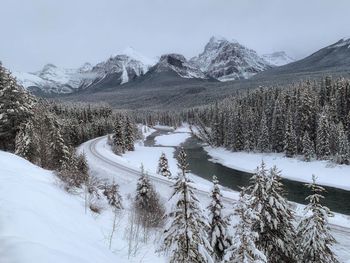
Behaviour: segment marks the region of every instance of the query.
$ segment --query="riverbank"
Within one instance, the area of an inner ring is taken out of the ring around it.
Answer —
[[[221,147],[215,148],[208,146],[204,147],[204,149],[211,157],[210,161],[218,163],[230,168],[251,173],[255,171],[256,167],[260,165],[263,160],[268,168],[269,168],[275,165],[282,171],[282,177],[293,180],[308,183],[312,181],[312,173],[318,177],[317,182],[322,185],[334,187],[346,190],[350,190],[350,165],[339,165],[326,161],[316,161],[306,162],[296,158],[286,158],[283,154],[273,153],[260,153],[232,152]]]

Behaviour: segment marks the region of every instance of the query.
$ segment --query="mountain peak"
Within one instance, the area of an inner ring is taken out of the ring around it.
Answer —
[[[208,75],[218,80],[225,81],[248,78],[257,73],[271,67],[263,58],[259,57],[255,51],[247,48],[234,40],[231,42],[224,38],[215,36],[210,38],[209,42],[206,44],[203,52],[190,60],[191,63],[199,68]]]
[[[350,37],[347,37],[343,38],[338,41],[332,45],[331,45],[327,48],[337,48],[345,46],[347,46],[347,48],[350,48]]]
[[[133,48],[134,47],[128,46],[121,52],[121,55],[125,55],[135,60],[139,61],[145,65],[149,67],[149,66],[153,66],[156,62],[156,60],[151,58],[149,58],[140,53]]]
[[[281,66],[295,61],[296,60],[285,53],[287,52],[283,51],[278,51],[268,54],[264,54],[262,57],[270,64],[274,66]]]

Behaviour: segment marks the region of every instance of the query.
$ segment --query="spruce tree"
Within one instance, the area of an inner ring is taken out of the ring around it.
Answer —
[[[162,153],[159,159],[157,172],[158,174],[163,176],[169,178],[171,177],[171,173],[169,169],[168,162],[168,160],[165,154],[166,153]]]
[[[267,263],[266,255],[256,247],[257,233],[253,231],[252,227],[255,222],[259,220],[259,218],[255,211],[250,207],[251,200],[250,196],[246,194],[244,189],[242,189],[239,200],[235,203],[234,215],[238,217],[238,221],[234,228],[234,234],[232,244],[228,249],[224,257],[224,262],[231,263]]]
[[[327,159],[329,158],[331,154],[330,149],[330,127],[327,108],[325,108],[320,115],[318,121],[317,131],[316,146],[316,153],[318,158],[321,159]]]
[[[304,157],[304,160],[308,162],[315,157],[315,154],[313,142],[310,139],[308,132],[307,131],[304,133],[303,142],[303,148],[302,152]]]
[[[349,143],[346,135],[344,129],[343,124],[340,122],[337,127],[337,143],[336,158],[336,162],[340,164],[349,164],[350,158],[350,154]]]
[[[104,189],[103,193],[106,197],[108,201],[109,205],[116,209],[123,209],[122,201],[122,197],[119,192],[119,185],[115,183],[114,179],[112,183],[113,184],[107,185],[107,183],[104,187]]]
[[[285,124],[285,120],[281,104],[279,97],[275,100],[275,105],[272,118],[272,129],[271,127],[272,135],[272,150],[276,152],[283,152],[284,148],[284,136],[285,130],[284,128]]]
[[[127,114],[126,118],[125,129],[125,149],[128,151],[133,151],[134,149],[134,136],[135,138],[134,131],[134,127],[130,117]]]
[[[287,120],[285,132],[285,137],[284,148],[286,157],[294,157],[297,153],[297,140],[294,127],[292,121],[291,112],[289,111],[287,116]]]
[[[224,216],[222,212],[223,208],[222,199],[222,195],[221,195],[219,183],[216,176],[213,176],[213,187],[211,191],[211,201],[208,207],[209,213],[209,241],[213,250],[213,257],[216,262],[220,262],[222,259],[226,249],[229,244],[227,235],[226,231],[228,224],[227,220]]]
[[[321,204],[321,199],[325,198],[322,194],[325,190],[324,188],[316,184],[316,178],[313,174],[313,183],[305,185],[310,189],[312,194],[305,199],[309,201],[309,203],[305,208],[305,214],[298,227],[298,245],[299,261],[307,263],[337,263],[339,262],[331,248],[336,242],[331,233],[330,227],[328,223],[328,217],[333,215],[329,209]]]
[[[15,154],[20,156],[28,160],[33,163],[36,163],[36,159],[38,158],[38,150],[37,152],[38,139],[36,135],[33,122],[29,119],[27,122],[22,124],[20,129],[16,136],[15,145]]]
[[[119,155],[125,153],[125,138],[123,128],[123,124],[120,116],[116,121],[115,123],[113,139],[113,152]]]
[[[164,213],[164,209],[160,201],[158,193],[155,191],[153,186],[150,181],[149,177],[145,171],[142,164],[141,169],[141,173],[137,183],[136,194],[134,205],[138,213],[140,223],[145,227],[155,227],[160,225],[163,219]]]
[[[15,140],[16,136],[20,129],[22,124],[27,122],[29,117],[33,116],[33,108],[36,102],[33,96],[32,96],[22,87],[17,84],[15,78],[0,64],[0,134],[0,149],[11,151],[15,151]]]
[[[211,256],[212,249],[208,241],[206,230],[209,226],[207,221],[203,214],[199,201],[194,192],[195,188],[193,187],[192,182],[188,177],[188,165],[184,149],[181,149],[178,156],[178,166],[180,171],[178,178],[173,187],[174,189],[171,199],[173,203],[172,210],[167,216],[168,220],[164,234],[163,246],[162,249],[165,250],[170,259],[169,262],[174,263],[200,263],[213,262]]]
[[[274,263],[283,262],[296,262],[295,257],[295,243],[294,245],[295,231],[293,225],[294,217],[292,211],[283,195],[283,188],[278,170],[274,167],[268,172],[263,161],[256,173],[252,176],[250,185],[248,188],[249,193],[252,197],[252,201],[250,207],[253,210],[259,215],[259,219],[254,222],[253,227],[253,231],[257,232],[258,236],[256,243],[258,249],[262,251],[266,255],[268,262]]]
[[[260,124],[260,130],[258,142],[258,150],[262,152],[268,152],[270,151],[269,132],[267,125],[267,122],[265,113],[263,111]]]

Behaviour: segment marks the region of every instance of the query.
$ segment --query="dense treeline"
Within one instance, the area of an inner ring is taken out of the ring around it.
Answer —
[[[223,101],[210,106],[193,109],[187,112],[186,117],[189,121],[195,122],[200,130],[202,137],[214,146],[223,146],[233,151],[283,152],[288,157],[303,155],[305,160],[308,161],[314,158],[332,160],[342,164],[349,164],[350,156],[349,148],[350,112],[350,80],[340,79],[334,80],[326,78],[320,82],[304,82],[287,87],[261,88],[236,97],[228,98]]]
[[[0,149],[13,152],[42,167],[53,170],[57,170],[60,177],[68,182],[69,185],[80,186],[84,181],[84,176],[81,172],[84,167],[80,163],[85,162],[83,157],[76,154],[74,147],[90,139],[111,133],[115,130],[115,126],[121,121],[126,120],[126,126],[128,130],[127,144],[128,148],[125,150],[132,150],[135,136],[135,126],[132,118],[129,113],[120,111],[113,111],[108,105],[70,104],[66,104],[48,101],[34,97],[18,84],[13,76],[0,63],[0,96],[1,100],[0,109]]]

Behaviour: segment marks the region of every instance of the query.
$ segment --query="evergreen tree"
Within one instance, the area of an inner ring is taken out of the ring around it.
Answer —
[[[226,249],[229,244],[226,232],[226,230],[228,223],[222,212],[223,208],[222,199],[222,195],[221,195],[219,183],[216,176],[213,176],[213,186],[210,197],[211,197],[211,202],[208,207],[209,213],[209,241],[213,250],[213,257],[216,262],[220,262],[222,259]]]
[[[282,109],[281,103],[279,98],[276,99],[276,100],[272,118],[272,129],[271,127],[272,135],[272,140],[271,138],[272,144],[272,150],[278,152],[283,152],[284,148],[284,138],[285,128],[284,130],[285,124],[284,115]]]
[[[31,162],[35,163],[38,156],[37,147],[38,143],[38,139],[35,132],[34,127],[32,120],[30,120],[25,123],[22,124],[20,129],[16,136],[15,147],[15,154],[20,156],[30,161]]]
[[[327,110],[325,109],[324,109],[319,117],[317,129],[316,151],[317,157],[320,159],[327,159],[331,155],[330,148],[330,127]]]
[[[56,169],[63,169],[67,168],[70,164],[70,160],[72,156],[71,152],[66,144],[62,135],[60,125],[56,119],[51,117],[47,119],[50,121],[50,128],[49,135],[51,139],[50,147],[51,149],[51,168]]]
[[[266,116],[264,112],[262,114],[260,126],[260,130],[258,144],[258,150],[262,152],[269,152],[270,150],[269,133],[267,125]]]
[[[302,151],[304,158],[304,160],[308,162],[313,158],[315,157],[315,154],[313,142],[310,139],[308,132],[307,131],[304,133],[303,142],[303,151]]]
[[[250,208],[260,215],[258,220],[254,222],[253,231],[257,232],[258,236],[256,243],[258,249],[262,251],[266,256],[269,262],[273,263],[284,262],[295,262],[295,243],[294,245],[295,231],[293,225],[294,216],[286,200],[283,196],[283,188],[278,170],[274,167],[268,172],[266,169],[263,161],[256,173],[252,176],[250,185],[247,189],[252,197]]]
[[[185,151],[181,149],[178,156],[178,165],[180,172],[177,180],[174,185],[174,192],[171,198],[174,204],[173,208],[168,215],[168,221],[164,235],[163,249],[166,251],[170,258],[170,263],[200,263],[213,262],[210,256],[212,249],[208,241],[206,230],[208,226],[207,220],[204,216],[198,200],[194,193],[194,187],[192,186],[192,182],[188,177],[188,165]]]
[[[252,230],[253,223],[259,220],[259,218],[255,211],[251,209],[250,205],[251,199],[245,192],[244,188],[241,192],[240,197],[235,206],[234,215],[238,217],[238,221],[234,228],[234,233],[232,245],[228,248],[224,258],[224,262],[233,263],[266,263],[267,261],[266,256],[257,248],[255,243],[257,239],[257,233]]]
[[[125,149],[128,151],[133,151],[134,149],[134,136],[135,138],[134,131],[134,127],[132,122],[129,116],[127,115],[126,114],[126,119],[125,136]]]
[[[119,185],[115,183],[114,179],[112,183],[113,184],[107,185],[107,183],[104,187],[104,189],[103,193],[106,197],[108,201],[109,205],[116,209],[123,209],[122,201],[122,197],[119,192]]]
[[[313,175],[313,182],[306,186],[311,190],[312,194],[305,199],[309,201],[309,203],[305,208],[305,216],[301,221],[298,227],[298,235],[299,258],[300,262],[311,263],[337,263],[339,262],[336,257],[331,248],[336,241],[332,235],[328,223],[328,217],[333,215],[332,214],[329,209],[321,204],[322,194],[325,190],[324,188],[316,184],[316,179]]]
[[[114,153],[118,154],[119,155],[125,153],[125,139],[123,129],[123,124],[120,116],[116,121],[114,130],[113,141],[114,144],[113,149]]]
[[[291,112],[289,111],[288,113],[286,127],[285,133],[285,137],[284,148],[286,157],[294,157],[297,153],[297,140],[294,128],[292,121]]]
[[[340,122],[337,127],[337,147],[336,158],[336,162],[340,164],[349,164],[350,158],[350,154],[349,143],[346,135],[344,129],[343,124]]]
[[[0,64],[0,134],[0,149],[12,151],[16,150],[15,149],[15,140],[16,136],[20,129],[22,124],[27,122],[27,119],[33,115],[33,107],[36,102],[33,96],[32,96],[16,83],[16,81],[6,69]]]
[[[168,166],[168,160],[165,154],[166,153],[162,153],[159,159],[157,173],[165,177],[169,178],[171,177],[171,173]]]
[[[163,219],[164,213],[164,209],[160,202],[159,197],[149,179],[149,176],[145,172],[142,164],[141,169],[141,173],[137,183],[136,195],[134,204],[139,216],[139,220],[141,224],[145,227],[155,227],[160,225]]]

